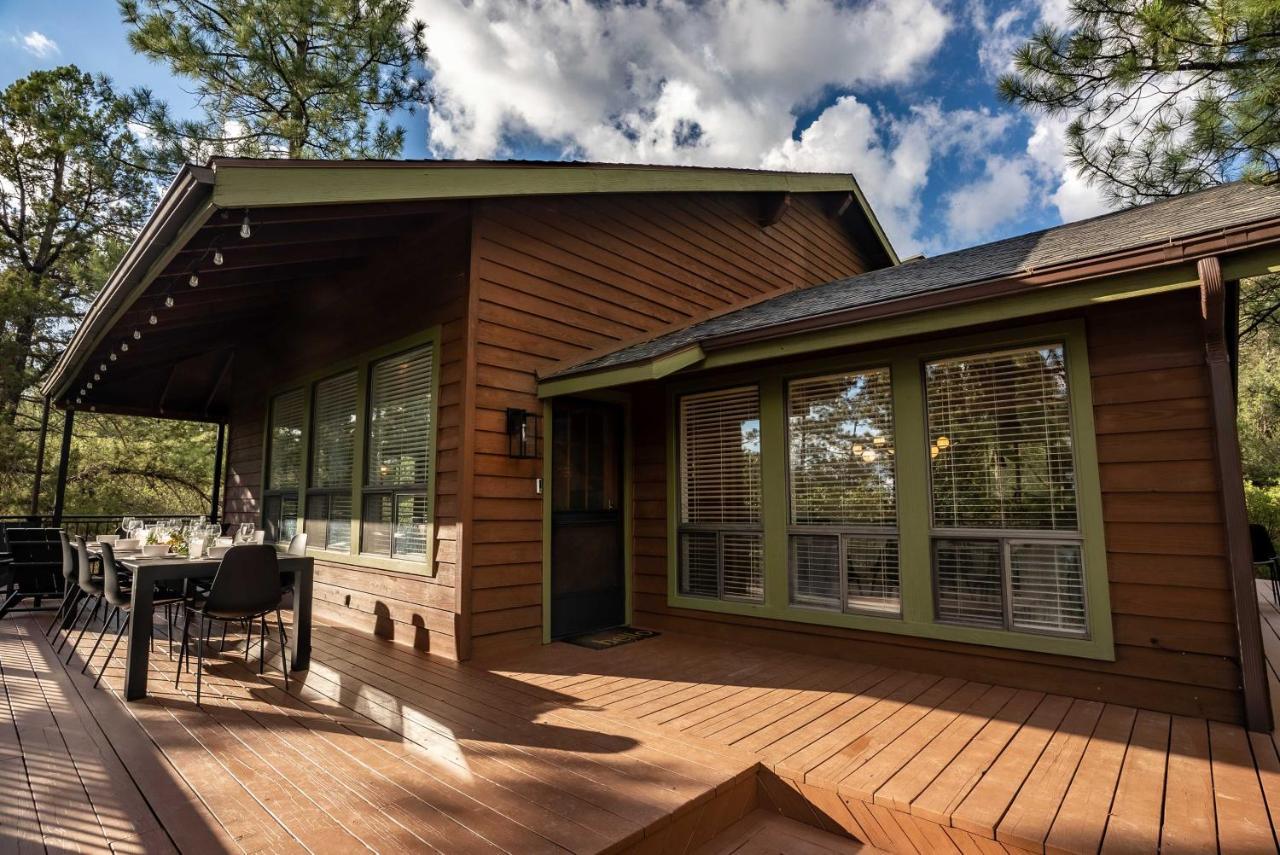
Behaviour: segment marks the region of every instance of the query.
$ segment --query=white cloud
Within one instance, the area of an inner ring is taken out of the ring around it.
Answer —
[[[975,181],[949,193],[943,201],[943,214],[951,239],[971,243],[975,243],[992,236],[1003,225],[1023,215],[1032,198],[1033,182],[1025,157],[1008,159],[996,156],[988,158],[984,175]]]
[[[39,31],[34,30],[28,33],[18,35],[11,40],[19,44],[29,53],[39,58],[44,58],[59,53],[60,50],[56,42]]]
[[[1064,223],[1095,216],[1110,210],[1110,205],[1100,189],[1090,184],[1069,162],[1066,155],[1066,119],[1049,116],[1038,118],[1027,146],[1027,155],[1033,168],[1047,186],[1053,188],[1047,198],[1056,208]]]

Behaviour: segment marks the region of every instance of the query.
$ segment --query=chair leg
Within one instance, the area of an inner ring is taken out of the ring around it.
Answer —
[[[111,606],[104,622],[103,630],[99,634],[89,654],[82,665],[81,674],[86,673],[90,663],[100,646],[104,637],[107,633],[108,627],[112,618],[117,616],[120,610],[117,606]]]
[[[85,596],[80,599],[78,606],[74,609],[75,613],[71,621],[67,626],[64,632],[61,640],[55,650],[55,655],[60,655],[61,650],[66,644],[74,631],[76,626],[92,598]]]
[[[179,657],[177,667],[175,673],[175,690],[179,687],[180,678],[183,671],[183,665],[185,660],[189,660],[188,642],[189,636],[189,628],[191,617],[191,613],[189,609],[184,608],[184,615],[182,637],[179,650]]]
[[[72,644],[65,663],[69,663],[85,633],[96,617],[99,609],[103,605],[104,601],[102,597],[98,596],[93,596],[94,605],[87,619],[81,628],[80,633]]]
[[[265,660],[265,637],[267,633],[267,622],[264,614],[260,619],[260,643],[259,666],[259,673],[261,676],[264,672]]]
[[[225,654],[226,648],[226,641],[228,621],[222,621],[222,632],[219,647],[219,652]]]
[[[63,597],[61,604],[49,626],[46,630],[46,638],[52,638],[61,619],[63,619],[77,589],[73,586],[69,586]]]
[[[246,636],[244,656],[244,660],[247,668],[249,666],[252,644],[252,640],[253,620],[245,621],[246,632]]]
[[[130,610],[125,616],[122,624],[93,683],[93,688],[97,687],[119,644],[131,620],[132,614]]]
[[[197,660],[196,683],[196,705],[200,707],[201,699],[201,692],[203,665],[204,646],[206,634],[206,619],[204,615],[201,615],[199,633],[197,640]]]
[[[276,621],[280,639],[280,652],[282,672],[284,679],[284,686],[287,694],[290,688],[289,677],[289,666],[285,633],[284,627],[280,611],[276,609]]]

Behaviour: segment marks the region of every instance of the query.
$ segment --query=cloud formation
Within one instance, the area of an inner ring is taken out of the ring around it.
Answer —
[[[13,41],[21,45],[25,51],[39,58],[45,58],[60,52],[57,43],[39,31],[33,30],[27,33],[16,36]]]

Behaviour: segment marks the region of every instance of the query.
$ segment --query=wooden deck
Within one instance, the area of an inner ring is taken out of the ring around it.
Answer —
[[[285,692],[270,648],[266,675],[245,667],[237,647],[206,671],[204,705],[195,707],[189,678],[175,691],[162,639],[152,660],[155,696],[142,703],[120,703],[121,654],[97,691],[78,672],[90,635],[65,669],[55,657],[34,618],[0,621],[0,851],[226,852],[395,850],[457,852],[867,852],[1275,852],[1280,809],[1280,759],[1273,737],[1218,723],[923,674],[669,634],[606,651],[557,644],[475,665],[456,665],[340,626],[317,624],[312,669]],[[1280,688],[1280,613],[1268,603],[1262,609],[1277,698]]]

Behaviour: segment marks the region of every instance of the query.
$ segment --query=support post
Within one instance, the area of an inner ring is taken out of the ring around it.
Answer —
[[[61,441],[52,523],[52,527],[60,527],[64,510],[66,481],[68,476],[69,460],[74,420],[74,409],[67,407],[65,411],[62,440]]]
[[[218,427],[213,470],[213,479],[209,517],[209,523],[215,523],[219,521],[218,512],[221,488],[226,426],[225,422],[219,422]]]
[[[43,473],[47,433],[51,404],[49,396],[43,396],[40,432],[38,440],[35,464],[35,470],[29,511],[31,516],[39,515],[39,504]]]
[[[1237,430],[1235,392],[1232,376],[1231,345],[1226,339],[1231,323],[1226,316],[1228,301],[1219,258],[1209,257],[1198,261],[1197,268],[1200,280],[1202,318],[1211,397],[1211,407],[1223,517],[1226,533],[1228,567],[1232,588],[1240,662],[1246,727],[1252,731],[1270,732],[1273,726],[1254,576]]]

